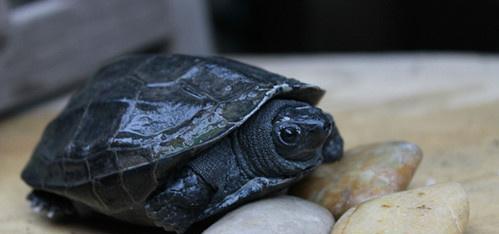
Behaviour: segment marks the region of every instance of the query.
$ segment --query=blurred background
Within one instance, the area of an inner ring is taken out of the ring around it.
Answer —
[[[499,1],[493,0],[465,1],[458,0],[414,1],[380,0],[376,1],[356,0],[278,0],[274,1],[254,0],[211,0],[207,1],[187,0],[146,0],[142,1],[126,0],[0,0],[0,117],[7,116],[48,99],[66,94],[75,88],[108,60],[121,54],[144,52],[239,55],[314,54],[446,52],[495,53],[499,51]]]
[[[365,52],[437,50],[497,52],[499,48],[499,1],[491,0],[465,1],[460,0],[418,1],[383,0],[372,1],[364,0],[299,0],[287,1],[283,0],[271,1],[259,0],[253,1],[235,0],[211,0],[210,5],[216,45],[220,52],[261,53],[291,53],[357,52]]]

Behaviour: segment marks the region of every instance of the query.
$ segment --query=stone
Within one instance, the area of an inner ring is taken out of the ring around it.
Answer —
[[[244,234],[269,234],[273,233],[288,234],[300,234],[304,233],[317,234],[329,234],[334,224],[334,219],[328,210],[313,203],[296,197],[288,196],[280,196],[256,201],[245,205],[227,214],[203,232],[203,234],[231,234],[235,233]]]
[[[350,208],[365,201],[391,193],[399,191],[405,190],[409,184],[422,158],[422,150],[416,145],[411,143],[399,141],[378,143],[360,146],[347,150],[341,160],[334,163],[321,165],[311,174],[291,189],[290,193],[295,195],[317,203],[329,209],[334,216],[338,218],[346,211]]]
[[[368,201],[350,209],[339,219],[331,234],[366,233],[377,233],[392,234],[406,233],[417,234],[421,233],[448,234],[462,233],[466,230],[469,214],[469,207],[467,195],[461,185],[457,183],[445,183],[387,195],[379,198]]]

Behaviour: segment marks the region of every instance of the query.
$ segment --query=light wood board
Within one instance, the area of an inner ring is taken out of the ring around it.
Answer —
[[[329,55],[280,57],[235,57],[250,63],[261,66],[269,70],[323,86],[328,92],[320,106],[333,114],[349,148],[360,144],[393,140],[406,140],[419,144],[424,152],[424,158],[410,187],[418,187],[440,182],[455,181],[462,183],[469,195],[471,214],[467,233],[499,233],[499,57],[455,54],[427,54],[393,55],[371,55],[333,56]],[[30,111],[15,118],[0,122],[0,227],[0,233],[162,233],[158,230],[127,225],[109,220],[100,224],[95,220],[86,220],[82,222],[51,223],[31,213],[24,197],[30,189],[19,179],[20,171],[30,154],[47,122],[55,116],[62,106],[63,100]]]

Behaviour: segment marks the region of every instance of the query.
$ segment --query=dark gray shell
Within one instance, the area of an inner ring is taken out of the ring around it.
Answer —
[[[75,94],[61,114],[49,124],[30,161],[23,172],[22,177],[31,186],[64,195],[83,202],[104,212],[111,213],[141,202],[156,188],[161,179],[172,166],[184,163],[198,152],[214,143],[242,124],[267,101],[276,96],[305,101],[315,105],[325,93],[319,88],[254,67],[231,60],[217,57],[204,58],[180,55],[148,55],[122,58],[101,69],[86,85]]]

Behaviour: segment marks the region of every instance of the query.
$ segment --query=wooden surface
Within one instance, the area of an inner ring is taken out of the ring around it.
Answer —
[[[324,87],[328,92],[321,104],[324,109],[333,113],[346,142],[347,148],[360,144],[392,140],[406,140],[419,144],[424,152],[424,158],[410,187],[418,187],[440,182],[455,181],[462,183],[469,195],[471,215],[467,233],[499,233],[499,57],[451,54],[443,55],[372,55],[338,56],[254,57],[238,57],[247,62]],[[28,158],[44,127],[60,110],[63,100],[33,110],[19,116],[0,123],[0,221],[0,233],[162,233],[158,230],[142,228],[110,221],[99,224],[90,220],[79,222],[51,223],[31,213],[24,198],[30,189],[19,180],[20,170]]]

